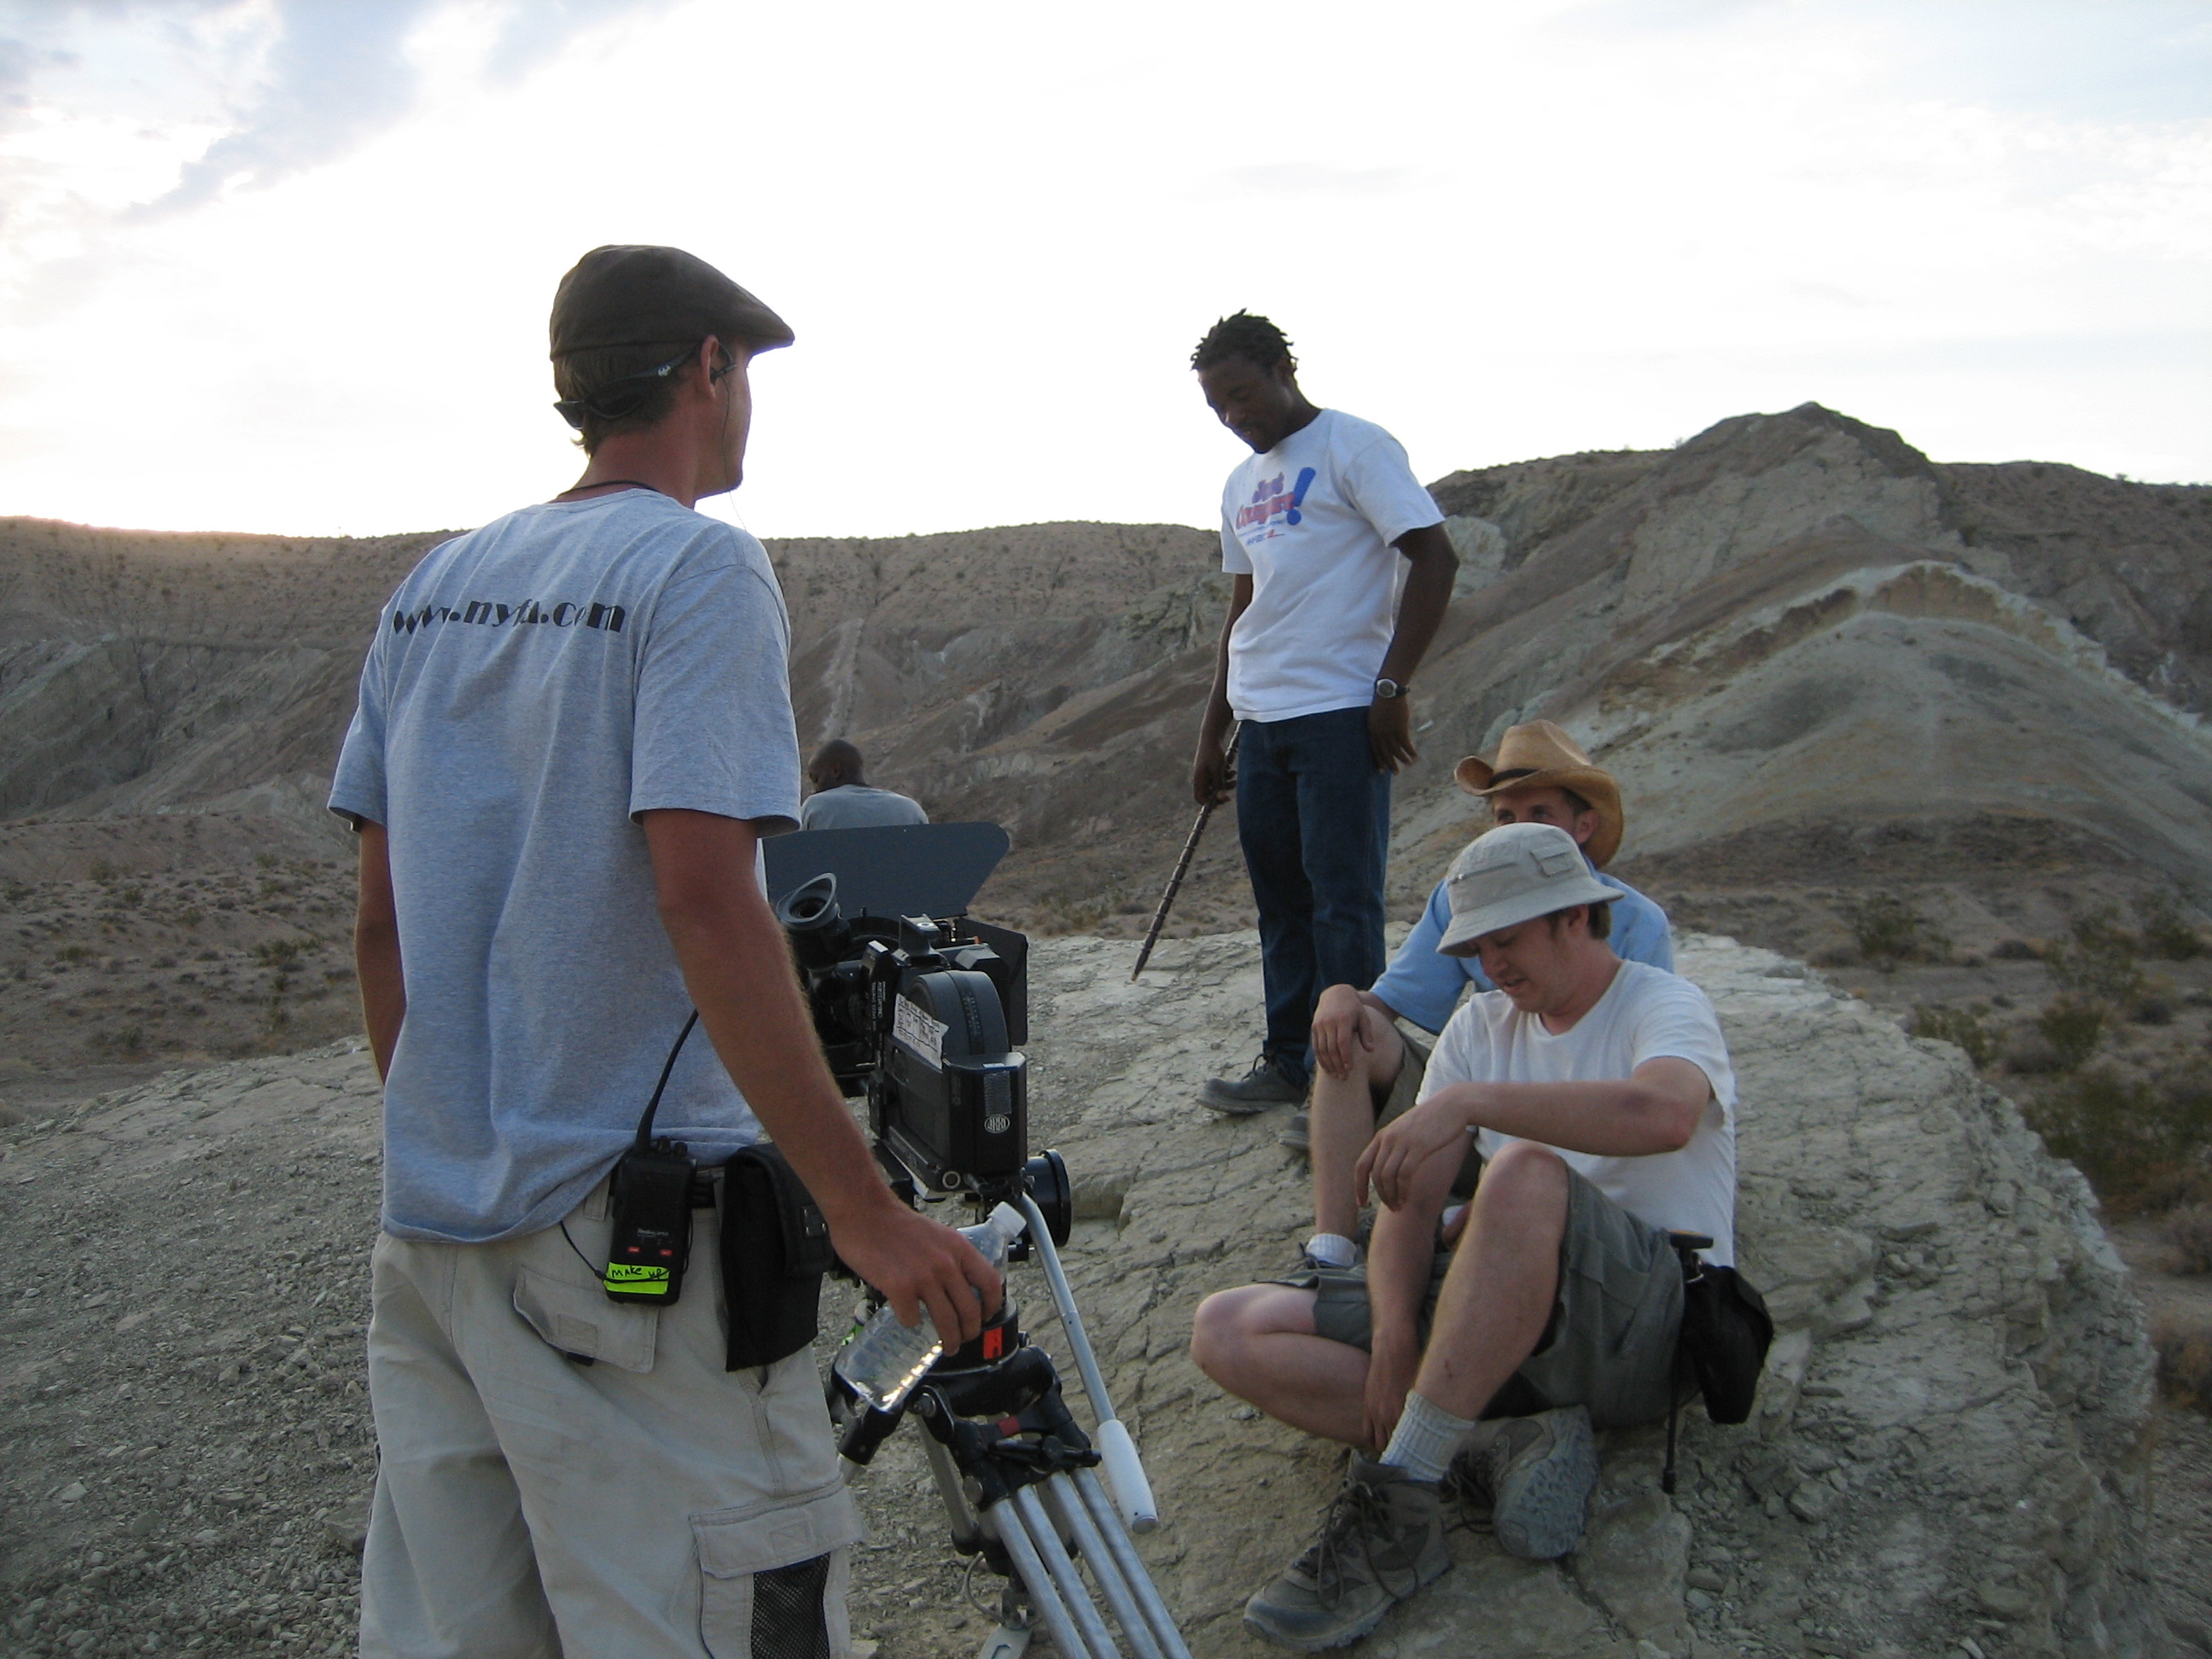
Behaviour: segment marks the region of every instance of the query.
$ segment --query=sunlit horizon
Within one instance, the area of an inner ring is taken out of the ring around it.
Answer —
[[[2048,461],[2163,483],[2212,480],[2212,22],[2188,4],[1673,3],[1666,0],[1370,8],[1356,27],[1311,4],[1269,14],[1140,3],[1103,37],[1077,16],[991,5],[952,27],[886,5],[814,15],[641,0],[580,11],[537,0],[321,8],[307,0],[163,0],[128,9],[0,6],[0,513],[137,530],[362,537],[472,526],[566,486],[581,461],[552,409],[544,316],[560,272],[600,241],[673,241],[714,260],[793,320],[799,344],[758,361],[748,483],[708,507],[767,536],[898,536],[1069,520],[1209,526],[1240,445],[1211,421],[1186,364],[1213,318],[1243,306],[1273,317],[1296,341],[1308,395],[1392,429],[1423,477],[1588,450],[1663,448],[1729,417],[1815,402],[1899,434],[1938,462]]]

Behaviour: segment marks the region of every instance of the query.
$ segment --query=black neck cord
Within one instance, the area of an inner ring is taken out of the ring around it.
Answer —
[[[658,1082],[637,1127],[635,1145],[639,1151],[650,1146],[652,1129],[657,1109],[683,1048],[698,1019],[698,1012],[694,1008],[668,1054]]]

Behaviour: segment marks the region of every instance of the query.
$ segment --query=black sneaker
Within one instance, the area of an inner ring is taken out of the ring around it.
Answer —
[[[1354,1454],[1348,1475],[1325,1516],[1319,1537],[1277,1578],[1247,1603],[1243,1622],[1255,1632],[1281,1645],[1310,1652],[1346,1645],[1374,1630],[1391,1607],[1446,1572],[1453,1561],[1444,1536],[1437,1486],[1410,1480],[1403,1470],[1375,1463]]]
[[[1245,1115],[1278,1105],[1298,1105],[1306,1098],[1307,1084],[1294,1078],[1273,1055],[1263,1051],[1243,1078],[1211,1078],[1200,1090],[1200,1103],[1224,1115]]]
[[[1309,1111],[1300,1110],[1292,1115],[1278,1135],[1279,1143],[1302,1155],[1310,1157],[1310,1121]]]

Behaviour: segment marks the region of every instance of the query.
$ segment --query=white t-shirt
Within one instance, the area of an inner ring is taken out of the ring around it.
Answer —
[[[1237,717],[1269,722],[1368,704],[1394,630],[1403,561],[1391,544],[1412,530],[1442,524],[1443,515],[1413,473],[1404,449],[1380,426],[1328,409],[1267,453],[1253,456],[1231,474],[1223,495],[1224,570],[1253,576],[1253,602],[1237,620],[1230,643],[1229,699]]]
[[[658,910],[655,879],[639,813],[682,808],[751,822],[764,835],[790,829],[799,809],[799,752],[786,676],[788,623],[773,568],[754,537],[648,489],[532,506],[441,545],[407,577],[382,613],[331,791],[332,809],[387,826],[408,1007],[384,1096],[385,1230],[403,1237],[476,1243],[549,1228],[578,1203],[625,1149],[692,1003]],[[670,1079],[654,1126],[713,1163],[758,1138],[757,1121],[703,1033],[692,1033]]]
[[[1641,963],[1622,962],[1605,994],[1571,1029],[1557,1034],[1546,1030],[1539,1016],[1521,1012],[1502,991],[1473,995],[1448,1022],[1425,1073],[1421,1099],[1453,1083],[1541,1083],[1626,1079],[1646,1060],[1677,1057],[1699,1066],[1711,1085],[1711,1097],[1688,1145],[1672,1153],[1614,1158],[1553,1148],[1616,1204],[1653,1226],[1709,1234],[1717,1243],[1704,1256],[1718,1266],[1733,1266],[1735,1085],[1727,1048],[1714,1009],[1701,989],[1679,975]],[[1485,1128],[1477,1135],[1480,1152],[1488,1159],[1515,1138]]]

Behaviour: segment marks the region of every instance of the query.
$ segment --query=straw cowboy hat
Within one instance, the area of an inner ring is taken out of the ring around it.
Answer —
[[[1592,866],[1602,868],[1619,850],[1626,825],[1618,786],[1610,774],[1593,764],[1586,753],[1560,726],[1548,720],[1538,720],[1507,729],[1492,761],[1472,756],[1460,761],[1454,774],[1462,790],[1486,799],[1510,790],[1552,787],[1570,791],[1589,802],[1600,820],[1584,850]]]

